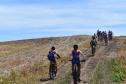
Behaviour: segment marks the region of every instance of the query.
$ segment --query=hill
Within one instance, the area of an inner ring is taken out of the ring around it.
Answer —
[[[86,48],[84,49],[89,48],[88,41],[89,43],[90,37],[88,36],[70,36],[66,37],[62,37],[48,38],[44,38],[24,40],[17,41],[3,42],[0,43],[0,71],[1,79],[4,81],[12,82],[12,81],[17,83],[15,84],[22,84],[23,81],[23,84],[30,84],[32,83],[26,82],[28,81],[33,82],[32,84],[34,84],[38,82],[38,79],[40,79],[46,76],[48,76],[48,67],[49,63],[47,59],[47,55],[49,50],[51,47],[51,46],[55,46],[57,50],[61,56],[61,59],[58,61],[59,67],[65,64],[68,60],[69,55],[71,50],[72,50],[72,46],[75,44],[78,44],[81,48],[85,47]],[[7,77],[12,75],[14,75],[14,77],[12,76],[12,80]],[[16,76],[16,80],[15,78]]]
[[[126,67],[125,69],[126,60],[125,53],[126,55],[125,49],[126,51],[126,37],[116,37],[111,41],[109,43],[106,47],[103,42],[98,42],[98,44],[96,54],[93,58],[91,55],[91,52],[89,43],[91,37],[82,35],[81,36],[77,36],[61,37],[36,39],[22,40],[18,41],[4,42],[0,43],[0,83],[3,84],[72,84],[71,71],[71,63],[68,61],[69,55],[71,51],[74,44],[78,44],[80,48],[80,49],[83,53],[85,55],[80,58],[82,59],[86,59],[86,62],[82,63],[81,74],[81,78],[82,80],[80,84],[125,84],[126,74]],[[58,51],[61,56],[61,60],[58,60],[58,74],[56,80],[48,80],[48,71],[49,63],[47,59],[47,54],[51,46],[56,46],[57,51]],[[39,80],[42,79],[42,81]]]

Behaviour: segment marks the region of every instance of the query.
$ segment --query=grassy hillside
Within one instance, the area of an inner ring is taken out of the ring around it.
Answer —
[[[63,37],[51,38],[35,39],[16,41],[6,42],[0,43],[0,82],[3,84],[15,84],[13,83],[20,84],[39,84],[40,81],[37,81],[40,79],[48,76],[48,67],[49,63],[47,59],[47,55],[49,50],[51,46],[56,46],[57,51],[58,51],[61,56],[61,58],[58,62],[59,67],[67,62],[68,60],[69,55],[71,50],[72,50],[72,46],[75,44],[78,44],[81,49],[85,49],[89,48],[89,44],[90,37],[88,36],[74,36],[70,37]]]
[[[117,43],[114,45],[113,44],[113,48],[112,46],[109,54],[110,55],[105,56],[101,58],[98,59],[100,59],[99,63],[98,63],[96,68],[92,76],[92,78],[90,82],[90,84],[125,84],[126,82],[125,83],[126,75],[126,65],[125,67],[126,61],[126,38],[124,37],[117,37],[116,40],[113,40]]]
[[[126,60],[126,37],[115,37],[113,41],[109,42],[109,46],[104,46],[103,42],[98,42],[98,45],[96,54],[94,57],[90,57],[91,52],[90,51],[90,47],[89,42],[91,37],[89,36],[72,36],[70,37],[63,37],[49,38],[22,40],[18,41],[4,42],[0,43],[0,84],[72,84],[71,69],[71,65],[69,61],[68,60],[70,53],[74,44],[78,44],[84,55],[88,57],[87,61],[86,62],[82,64],[81,75],[81,79],[83,80],[80,84],[83,84],[83,81],[89,81],[86,83],[89,84],[125,84],[126,82],[126,66],[125,68]],[[41,82],[40,79],[48,78],[48,73],[49,63],[47,57],[48,52],[51,47],[51,46],[55,46],[57,50],[61,56],[61,58],[58,62],[58,67],[59,71],[57,79],[54,81],[46,82]]]

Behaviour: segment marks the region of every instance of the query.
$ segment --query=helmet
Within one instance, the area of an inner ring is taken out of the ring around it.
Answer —
[[[55,47],[53,45],[51,49],[54,50],[55,50]]]
[[[95,36],[92,36],[93,41],[95,38]]]
[[[78,49],[78,45],[73,45],[73,47],[76,51]]]

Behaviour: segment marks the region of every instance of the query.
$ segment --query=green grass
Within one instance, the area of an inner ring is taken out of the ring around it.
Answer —
[[[90,84],[121,84],[126,77],[126,70],[124,66],[124,64],[126,60],[118,58],[114,59],[109,59],[105,58],[107,59],[102,59],[98,64],[95,70],[95,72],[94,72],[90,81]]]
[[[108,78],[110,78],[110,66],[111,68],[110,63],[112,62],[108,59],[103,59],[101,60],[100,60],[96,67],[96,68],[93,74],[92,75],[90,82],[90,84],[112,84],[110,82],[112,81]]]
[[[56,80],[54,84],[70,84],[72,77],[71,78],[71,73],[69,71],[66,75],[65,73],[65,76]]]
[[[123,59],[119,59],[121,58],[117,59],[113,59],[112,62],[112,78],[113,82],[119,82],[123,81],[126,77],[126,70],[124,66],[124,64],[125,60]]]

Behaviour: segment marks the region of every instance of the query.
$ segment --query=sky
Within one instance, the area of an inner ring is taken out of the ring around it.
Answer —
[[[6,41],[17,40],[26,39],[37,38],[61,36],[78,35],[91,35],[97,31],[97,29],[102,30],[107,30],[105,31],[111,30],[113,31],[115,35],[126,35],[126,8],[126,0],[0,0],[0,41]]]

